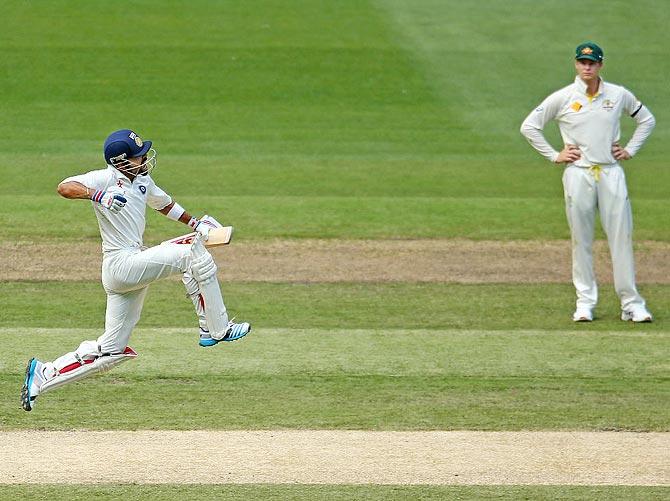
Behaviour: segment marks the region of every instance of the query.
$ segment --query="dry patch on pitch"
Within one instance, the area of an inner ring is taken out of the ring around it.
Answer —
[[[438,240],[279,240],[261,242],[241,242],[213,250],[223,280],[232,281],[309,282],[381,282],[388,281],[411,282],[500,283],[571,282],[571,246],[569,241],[473,241],[460,239]],[[12,243],[4,242],[0,244],[0,251],[5,258],[0,269],[0,281],[21,280],[98,280],[100,273],[101,249],[98,243],[60,244]],[[670,243],[648,241],[636,243],[637,276],[640,283],[670,283]],[[601,282],[612,282],[611,262],[605,242],[599,241],[595,247],[596,272]]]
[[[198,431],[0,432],[0,483],[96,484],[100,483],[239,484],[251,483],[346,484],[520,485],[527,484],[558,485],[670,485],[670,433],[567,432],[473,432],[463,431],[405,432],[326,431]]]

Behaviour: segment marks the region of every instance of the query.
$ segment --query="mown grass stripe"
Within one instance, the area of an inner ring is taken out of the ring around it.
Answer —
[[[423,430],[467,429],[480,430],[606,430],[669,431],[667,410],[670,392],[668,333],[585,333],[526,331],[522,332],[438,330],[257,329],[241,341],[208,349],[197,347],[197,333],[175,329],[137,329],[130,341],[140,357],[107,374],[40,396],[36,410],[28,414],[19,409],[18,396],[26,361],[31,355],[50,360],[96,336],[96,330],[41,329],[16,331],[4,328],[0,333],[0,341],[6,346],[0,371],[0,392],[10,397],[0,404],[5,429],[43,428],[48,429],[188,429],[201,427],[203,420],[211,427],[225,429],[325,428],[330,429]]]

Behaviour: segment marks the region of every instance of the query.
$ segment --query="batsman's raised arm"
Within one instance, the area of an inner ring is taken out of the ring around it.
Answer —
[[[90,188],[89,188],[78,182],[74,181],[63,181],[58,185],[57,190],[60,195],[65,198],[70,199],[90,199]]]
[[[57,189],[59,194],[65,198],[70,199],[89,199],[99,204],[112,212],[118,212],[125,207],[127,200],[124,196],[116,193],[112,193],[101,190],[92,189],[77,181],[71,181],[65,180],[59,184]]]

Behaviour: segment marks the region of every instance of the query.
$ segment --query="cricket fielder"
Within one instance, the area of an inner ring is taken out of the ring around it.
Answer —
[[[593,321],[593,313],[599,296],[593,267],[592,251],[595,215],[598,210],[607,237],[613,264],[614,286],[620,300],[622,320],[637,322],[652,322],[652,316],[636,287],[632,238],[632,214],[624,172],[619,162],[627,160],[637,153],[654,128],[655,120],[650,111],[626,88],[602,80],[599,75],[603,62],[603,50],[593,42],[584,42],[576,48],[575,59],[576,77],[574,82],[548,96],[522,123],[521,132],[535,149],[550,161],[565,165],[563,179],[566,213],[572,237],[572,275],[577,297],[573,321]],[[542,132],[546,124],[552,120],[557,121],[564,145],[559,153],[547,141]],[[625,147],[620,146],[620,119],[623,113],[637,121],[637,127]]]
[[[235,323],[229,320],[218,283],[216,264],[204,245],[207,240],[211,225],[192,216],[155,184],[150,174],[156,163],[156,154],[151,141],[143,141],[132,129],[114,131],[105,141],[103,150],[107,168],[67,178],[58,185],[58,194],[69,199],[86,199],[91,201],[97,218],[102,240],[102,283],[107,296],[107,302],[104,333],[96,340],[83,341],[75,351],[67,353],[51,362],[43,362],[33,358],[28,362],[21,398],[23,410],[29,411],[34,407],[37,396],[50,390],[107,369],[137,355],[128,345],[129,335],[139,319],[149,283],[179,273],[196,310],[200,327],[199,345],[206,347],[213,346],[222,341],[234,341],[246,335],[251,329],[249,323]],[[171,219],[186,224],[197,233],[191,245],[164,244],[149,248],[142,247],[145,225],[145,211],[147,205]]]

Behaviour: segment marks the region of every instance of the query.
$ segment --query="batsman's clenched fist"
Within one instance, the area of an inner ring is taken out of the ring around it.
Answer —
[[[98,190],[91,195],[91,200],[98,203],[109,210],[114,213],[118,213],[126,205],[127,199],[121,195],[100,190]]]

